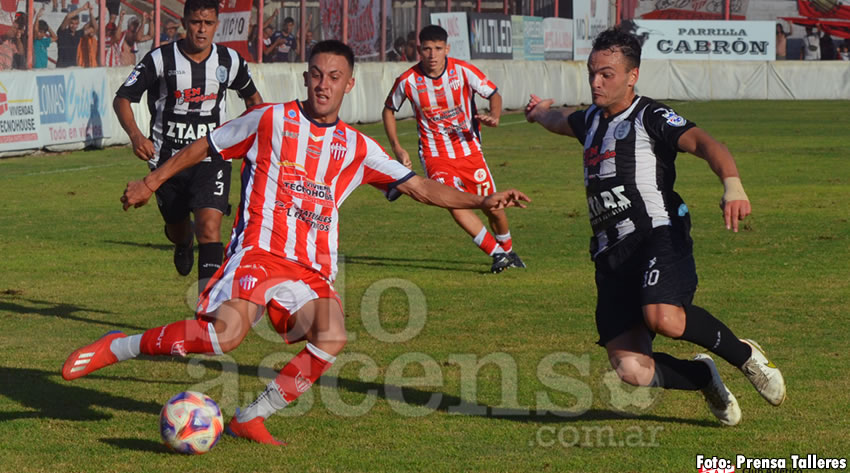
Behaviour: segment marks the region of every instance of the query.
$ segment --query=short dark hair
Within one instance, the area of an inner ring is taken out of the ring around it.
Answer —
[[[44,20],[39,20],[38,23],[38,31],[43,32],[45,32],[49,30],[49,28],[48,23]]]
[[[312,58],[321,53],[328,53],[343,56],[347,61],[353,72],[355,60],[353,50],[346,44],[338,40],[323,40],[314,45],[310,52],[308,59],[308,63],[312,61]]]
[[[608,50],[620,52],[627,60],[629,64],[629,70],[640,66],[641,56],[641,44],[638,37],[618,27],[613,27],[603,31],[594,39],[592,47],[592,52]]]
[[[295,22],[294,18],[292,17],[286,17],[284,20],[284,24],[294,24]]]
[[[185,5],[184,3],[183,17],[186,18],[193,12],[195,11],[207,9],[214,9],[217,17],[219,14],[219,0],[186,0]]]
[[[439,41],[446,42],[448,38],[448,34],[447,31],[438,25],[430,25],[425,27],[420,31],[419,36],[419,44],[423,43],[427,41]]]

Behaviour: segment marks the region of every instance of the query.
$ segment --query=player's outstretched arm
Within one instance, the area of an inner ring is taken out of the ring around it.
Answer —
[[[409,169],[412,169],[412,163],[408,153],[400,144],[397,133],[396,119],[393,110],[387,107],[385,107],[382,113],[383,125],[392,150],[397,160]]]
[[[724,217],[726,228],[738,232],[738,223],[751,213],[751,205],[742,185],[734,158],[725,145],[716,140],[703,130],[698,127],[694,127],[682,134],[678,141],[678,147],[683,151],[691,153],[707,161],[712,170],[723,182],[725,191],[720,204]]]
[[[459,209],[469,209],[496,210],[511,207],[525,208],[524,202],[530,202],[529,198],[521,192],[514,189],[495,193],[485,197],[474,194],[459,191],[430,179],[426,179],[419,176],[413,176],[412,178],[401,184],[396,189],[419,202],[444,208]]]
[[[525,109],[526,120],[532,123],[536,122],[551,132],[558,134],[575,137],[575,133],[570,126],[567,117],[576,109],[571,107],[558,110],[551,110],[550,108],[554,101],[551,99],[543,99],[531,93],[529,101]]]
[[[155,152],[155,148],[153,144],[139,129],[136,123],[130,102],[127,98],[116,96],[113,102],[113,107],[119,122],[131,141],[133,148],[134,154],[141,159],[147,161],[154,157]]]
[[[166,181],[181,171],[199,163],[209,155],[209,145],[206,136],[185,147],[162,165],[140,180],[129,182],[120,200],[125,211],[131,207],[140,207],[145,205],[155,191]]]

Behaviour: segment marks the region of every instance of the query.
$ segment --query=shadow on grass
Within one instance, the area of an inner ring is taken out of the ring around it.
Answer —
[[[136,247],[141,248],[148,248],[165,251],[174,251],[174,244],[162,244],[146,243],[126,241],[106,240],[102,240],[103,243],[115,245],[120,245]]]
[[[147,452],[157,454],[173,454],[173,452],[165,445],[163,443],[150,440],[134,438],[101,438],[100,441],[118,448],[140,452]]]
[[[17,419],[32,418],[41,418],[78,421],[92,421],[109,419],[113,416],[94,407],[114,409],[152,414],[158,414],[161,408],[159,404],[139,401],[124,397],[117,396],[93,389],[86,388],[63,381],[57,382],[58,370],[54,372],[23,368],[0,367],[0,394],[29,409],[15,412],[0,412],[0,422]]]
[[[113,320],[107,321],[103,321],[86,318],[74,314],[81,313],[114,314],[114,312],[88,308],[71,304],[61,303],[23,298],[15,295],[2,295],[0,298],[0,312],[6,312],[22,314],[26,315],[31,314],[49,317],[54,317],[88,323],[98,324],[107,327],[120,327],[135,330],[144,330],[145,328],[133,325],[120,323]]]
[[[518,422],[551,423],[562,423],[580,421],[594,421],[639,419],[648,421],[676,423],[704,427],[720,427],[718,423],[705,420],[688,419],[650,414],[636,415],[609,410],[591,409],[585,411],[545,410],[493,407],[471,403],[456,396],[439,392],[424,391],[419,389],[329,376],[323,376],[318,382],[323,386],[379,397],[386,400],[458,415],[481,417]]]
[[[481,259],[480,263],[468,260],[464,261],[450,261],[438,259],[424,259],[360,256],[344,255],[344,264],[363,265],[381,267],[390,267],[411,268],[432,270],[451,271],[467,273],[471,272],[490,273],[489,268],[489,264],[485,259]],[[481,270],[482,266],[485,270]]]

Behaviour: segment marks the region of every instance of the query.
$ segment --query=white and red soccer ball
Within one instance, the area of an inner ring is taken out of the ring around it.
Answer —
[[[164,443],[177,452],[187,454],[203,454],[210,450],[217,442],[223,430],[223,422],[220,408],[214,400],[202,393],[190,391],[186,391],[173,396],[163,407],[160,416],[160,431]]]

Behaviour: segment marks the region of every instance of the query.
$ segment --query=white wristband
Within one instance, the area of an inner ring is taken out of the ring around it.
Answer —
[[[722,199],[726,202],[737,200],[749,201],[749,200],[739,177],[727,177],[723,179],[725,191]]]

